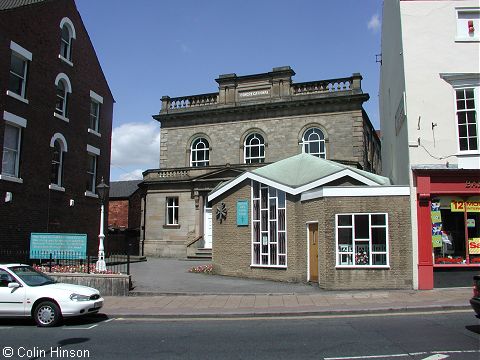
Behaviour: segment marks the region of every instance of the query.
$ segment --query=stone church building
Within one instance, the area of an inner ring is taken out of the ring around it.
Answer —
[[[371,173],[377,174],[381,172],[380,153],[380,141],[362,105],[369,99],[369,95],[363,92],[361,86],[362,76],[357,73],[344,78],[296,83],[292,80],[295,73],[288,65],[265,73],[238,76],[234,74],[221,75],[215,80],[218,84],[218,92],[172,98],[164,96],[159,114],[152,117],[161,125],[160,156],[160,168],[145,171],[142,186],[146,193],[142,206],[143,211],[140,248],[145,256],[182,257],[205,254],[211,257],[212,241],[212,219],[222,214],[212,214],[212,207],[208,200],[208,194],[218,187],[246,172],[299,154],[306,153]]]

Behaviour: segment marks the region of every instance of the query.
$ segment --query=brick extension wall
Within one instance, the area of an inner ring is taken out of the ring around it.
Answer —
[[[251,199],[250,181],[248,180],[214,200],[213,212],[221,202],[225,202],[228,212],[227,219],[220,224],[214,220],[213,227],[213,262],[217,273],[224,275],[294,282],[307,282],[307,222],[319,222],[319,286],[326,289],[407,289],[412,287],[412,265],[411,238],[408,231],[410,227],[409,196],[379,197],[348,197],[316,199],[301,203],[299,196],[287,195],[287,269],[271,269],[251,267],[251,226],[236,226],[236,201],[240,199]],[[335,213],[360,213],[364,212],[387,212],[389,216],[389,247],[390,269],[336,269],[335,236]]]

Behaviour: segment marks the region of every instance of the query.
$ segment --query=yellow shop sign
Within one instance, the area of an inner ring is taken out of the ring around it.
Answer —
[[[466,208],[467,213],[468,212],[480,212],[480,201],[460,201],[452,200],[451,203],[451,211],[454,212],[464,212]]]
[[[469,243],[469,254],[480,254],[480,238],[472,238],[468,239]]]

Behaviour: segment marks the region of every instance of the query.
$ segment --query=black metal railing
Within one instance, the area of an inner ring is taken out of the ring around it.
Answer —
[[[97,256],[70,251],[37,251],[15,250],[0,249],[0,263],[4,264],[9,263],[21,263],[31,265],[43,272],[82,273],[125,274],[130,275],[130,264],[131,260],[129,250],[125,253],[105,253],[106,271],[97,271],[96,266]]]

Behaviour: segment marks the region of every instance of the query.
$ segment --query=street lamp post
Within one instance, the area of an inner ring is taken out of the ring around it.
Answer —
[[[104,183],[104,180],[102,176],[101,182],[96,187],[97,193],[101,203],[100,216],[100,225],[99,240],[98,259],[96,263],[96,271],[106,271],[106,267],[104,249],[104,237],[105,239],[104,230],[104,204],[108,194],[109,186]]]

